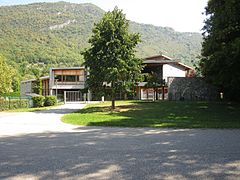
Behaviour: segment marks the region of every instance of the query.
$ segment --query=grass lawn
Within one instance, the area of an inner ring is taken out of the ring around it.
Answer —
[[[170,101],[154,102],[132,101],[116,101],[117,108],[113,111],[110,110],[110,102],[101,103],[95,104],[91,104],[87,105],[84,109],[79,110],[78,112],[65,115],[61,118],[63,122],[77,125],[96,126],[108,126],[131,127],[154,127],[159,128],[166,127],[189,128],[240,128],[240,104],[217,102],[176,102]]]

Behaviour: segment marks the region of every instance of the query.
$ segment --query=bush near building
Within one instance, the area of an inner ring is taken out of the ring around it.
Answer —
[[[44,96],[34,96],[33,98],[32,96],[33,106],[34,107],[43,107],[44,106],[45,98]]]
[[[53,106],[57,104],[57,101],[56,96],[46,96],[45,99],[44,106]]]

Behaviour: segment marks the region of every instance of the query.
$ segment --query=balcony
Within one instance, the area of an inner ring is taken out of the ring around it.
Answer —
[[[55,81],[52,87],[52,89],[77,89],[75,90],[80,89],[84,89],[85,87],[85,83],[84,81],[72,82],[57,82]]]
[[[55,81],[53,85],[55,86],[58,85],[56,86],[69,85],[85,85],[85,82],[84,81],[70,82],[66,82],[56,81],[58,82]]]

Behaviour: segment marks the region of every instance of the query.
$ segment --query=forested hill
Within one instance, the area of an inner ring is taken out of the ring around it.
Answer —
[[[95,5],[89,4],[75,4],[62,2],[56,3],[38,3],[26,5],[8,6],[0,6],[0,54],[4,55],[13,64],[20,66],[25,69],[22,74],[27,73],[26,67],[40,66],[45,68],[51,66],[77,66],[84,62],[80,53],[84,48],[90,46],[87,42],[91,34],[91,30],[94,23],[98,21],[102,16],[104,11]],[[142,41],[137,50],[137,55],[140,57],[155,55],[161,52],[167,55],[178,59],[187,64],[191,65],[191,60],[196,61],[196,56],[200,54],[201,46],[201,35],[198,33],[183,33],[177,32],[170,28],[159,27],[131,22],[131,31],[140,32]]]

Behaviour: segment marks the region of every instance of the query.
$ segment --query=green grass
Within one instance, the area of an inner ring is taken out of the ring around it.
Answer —
[[[110,102],[101,103],[88,105],[83,109],[79,110],[78,112],[65,115],[62,118],[62,122],[78,125],[94,126],[133,127],[152,127],[161,128],[166,127],[189,128],[240,128],[240,104],[217,102],[172,102],[170,101],[158,102],[128,101],[118,101],[116,110],[111,111],[110,106]]]
[[[45,107],[40,107],[26,108],[12,109],[6,110],[3,112],[33,112],[38,111],[51,109],[52,108],[57,106],[55,106],[49,106]],[[62,103],[58,103],[57,107],[58,106],[61,105],[65,104],[61,102]]]

